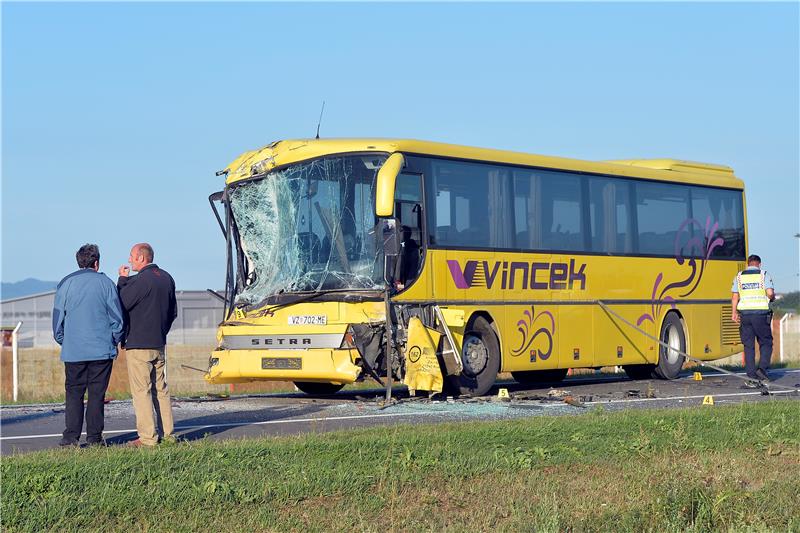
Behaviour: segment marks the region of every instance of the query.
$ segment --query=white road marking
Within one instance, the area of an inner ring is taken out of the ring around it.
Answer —
[[[666,401],[692,399],[704,399],[706,396],[719,397],[756,396],[762,395],[762,392],[742,392],[740,393],[714,393],[703,395],[679,396],[671,397],[649,398],[633,398],[622,400],[593,401],[589,402],[584,402],[585,404],[600,405],[612,403],[625,403],[636,402],[659,401]],[[796,393],[798,391],[792,390],[786,390],[784,391],[770,391],[769,395],[786,394]]]
[[[776,370],[774,369],[770,372],[780,372],[786,374],[791,373],[795,373],[800,372],[800,369]],[[725,376],[725,373],[718,372],[710,373],[702,373],[703,377],[710,376]],[[743,376],[746,375],[746,372],[733,372],[737,375]],[[694,375],[683,376],[687,378],[692,378]]]
[[[635,380],[627,380],[625,373],[621,372],[613,374],[603,374],[599,375],[589,374],[580,374],[566,378],[563,383],[572,383],[579,384],[583,381],[612,382],[628,381],[635,382]],[[701,372],[703,378],[710,377],[723,377],[730,374],[719,372]],[[800,369],[776,370],[772,369],[770,372],[785,374],[794,373],[799,373]],[[693,381],[693,372],[675,379],[674,381],[688,380]],[[746,376],[746,372],[732,372],[738,376]],[[513,379],[508,382],[513,383]]]
[[[176,426],[174,431],[181,431],[211,428],[284,424],[312,422],[399,417],[421,415],[455,414],[457,411],[441,411],[429,412],[419,411],[404,413],[385,413],[369,415],[358,415],[331,417],[288,419],[253,422],[226,423],[186,426]],[[678,400],[703,399],[706,395],[689,395],[654,398],[632,398],[628,399],[584,402],[585,405],[597,405],[642,402],[674,401]],[[46,434],[0,437],[0,441],[62,437],[61,433],[56,434]],[[726,393],[709,394],[720,398],[729,397],[758,396],[763,394],[759,391],[752,392]],[[126,429],[124,430],[105,430],[104,434],[134,433],[137,429]],[[797,393],[797,390],[784,390],[780,391],[770,391],[770,395],[787,394]],[[544,403],[541,407],[561,407],[562,403],[554,403],[550,404]],[[703,374],[704,377],[725,376],[721,373],[710,374]],[[800,369],[783,371],[785,373],[798,373]]]
[[[200,429],[223,427],[252,426],[255,425],[272,425],[293,423],[334,421],[360,419],[383,418],[407,416],[449,414],[453,411],[437,411],[435,412],[382,413],[382,414],[311,418],[288,419],[252,422],[226,423],[186,426],[175,426],[175,431],[195,430]],[[49,438],[62,437],[61,433],[56,434],[43,434],[16,436],[0,437],[0,441],[7,440],[16,440],[42,438]],[[136,432],[136,429],[126,429],[124,430],[105,430],[104,434]],[[84,431],[81,435],[85,435]]]

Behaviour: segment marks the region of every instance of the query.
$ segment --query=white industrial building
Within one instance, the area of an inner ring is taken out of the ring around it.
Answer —
[[[167,339],[168,344],[209,345],[215,343],[216,327],[222,320],[223,302],[207,291],[193,290],[176,291],[178,314]],[[3,300],[0,304],[2,312],[2,326],[14,326],[18,323],[23,322],[19,332],[20,347],[57,347],[52,335],[52,313],[55,294],[55,290],[47,292]]]

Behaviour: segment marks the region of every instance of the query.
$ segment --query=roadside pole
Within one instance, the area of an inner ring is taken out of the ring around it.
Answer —
[[[791,313],[787,313],[779,320],[780,345],[779,359],[781,363],[784,361],[784,325],[788,323],[788,319],[792,316]]]
[[[19,330],[22,324],[21,320],[13,330],[12,335],[12,382],[13,400],[15,403],[18,399],[18,334]]]
[[[800,233],[796,233],[793,237],[797,238],[798,240],[798,289],[800,292]]]

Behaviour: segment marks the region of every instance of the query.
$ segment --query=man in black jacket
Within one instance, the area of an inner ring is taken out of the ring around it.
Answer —
[[[130,443],[135,446],[153,446],[159,441],[154,414],[154,403],[160,419],[164,438],[171,439],[174,427],[171,400],[165,377],[165,351],[166,337],[177,314],[174,279],[169,274],[153,263],[154,255],[152,247],[145,242],[132,246],[129,259],[130,267],[121,265],[117,284],[121,300],[126,316],[126,338],[123,345],[126,351],[128,373],[139,438]],[[131,269],[139,273],[130,277]]]

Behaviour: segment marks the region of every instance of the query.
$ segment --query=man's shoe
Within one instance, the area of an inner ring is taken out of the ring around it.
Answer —
[[[141,439],[138,438],[125,444],[128,447],[137,448],[148,447],[152,447],[155,445],[149,445],[144,443]]]
[[[755,373],[756,375],[759,380],[768,382],[772,381],[768,374],[764,369],[758,368]]]
[[[79,447],[79,441],[77,440],[72,440],[64,438],[63,438],[59,441],[58,445],[61,447]]]

